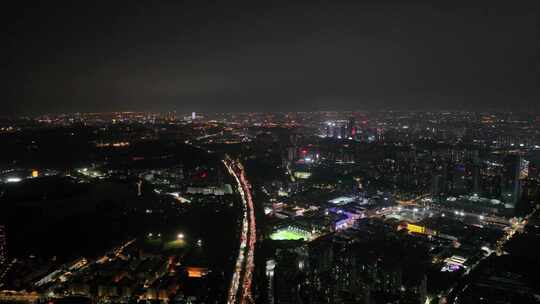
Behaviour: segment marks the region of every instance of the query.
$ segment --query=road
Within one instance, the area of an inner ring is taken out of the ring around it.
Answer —
[[[228,159],[223,161],[225,166],[229,172],[235,179],[244,209],[242,221],[242,229],[240,237],[239,252],[236,262],[234,272],[232,278],[228,295],[227,303],[231,304],[240,303],[249,303],[253,302],[251,292],[252,279],[254,267],[254,254],[256,242],[256,224],[254,208],[249,182],[246,177],[244,169],[240,162]]]
[[[469,284],[467,280],[471,275],[477,266],[481,264],[481,262],[488,258],[492,254],[491,252],[482,258],[469,269],[455,286],[448,291],[446,298],[448,299],[448,303],[459,304],[460,302],[459,293],[465,291]],[[510,241],[523,230],[525,223],[527,223],[530,218],[539,209],[535,208],[526,216],[522,222],[513,224],[510,228],[506,230],[504,235],[497,241],[495,253],[500,254],[504,254],[504,248],[506,244]]]

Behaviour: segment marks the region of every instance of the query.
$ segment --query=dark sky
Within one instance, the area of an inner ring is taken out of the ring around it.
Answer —
[[[27,2],[7,11],[7,48],[6,87],[0,115],[124,110],[193,111],[257,111],[339,109],[488,109],[515,110],[540,109],[538,74],[540,69],[538,5],[533,1],[478,2],[473,6],[468,2],[436,1],[417,2],[411,1],[309,1],[303,2],[287,1],[211,2],[199,1],[74,1],[71,7],[55,6],[55,1],[44,1],[37,5]]]

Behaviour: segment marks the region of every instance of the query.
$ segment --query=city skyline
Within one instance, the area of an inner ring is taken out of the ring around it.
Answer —
[[[440,2],[418,0],[224,1],[188,0],[162,1],[15,2],[5,9],[4,88],[0,109],[0,303],[49,304],[351,304],[540,304],[540,24],[540,1],[462,1]]]
[[[540,116],[529,113],[376,111],[370,112],[228,113],[176,113],[130,112],[47,115],[24,119],[0,120],[0,243],[0,301],[31,303],[125,303],[154,301],[161,303],[313,303],[342,304],[354,302],[434,304],[442,302],[475,304],[484,302],[537,303],[538,277],[535,272],[540,246]]]

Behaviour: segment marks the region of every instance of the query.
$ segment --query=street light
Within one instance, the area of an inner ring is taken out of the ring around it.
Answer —
[[[177,236],[177,239],[181,240],[184,239],[184,234],[183,233],[179,233]]]

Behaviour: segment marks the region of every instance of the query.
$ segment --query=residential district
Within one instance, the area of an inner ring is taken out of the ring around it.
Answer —
[[[426,112],[346,112],[258,113],[76,113],[0,120],[0,303],[372,303],[540,303],[540,115],[518,113]]]

